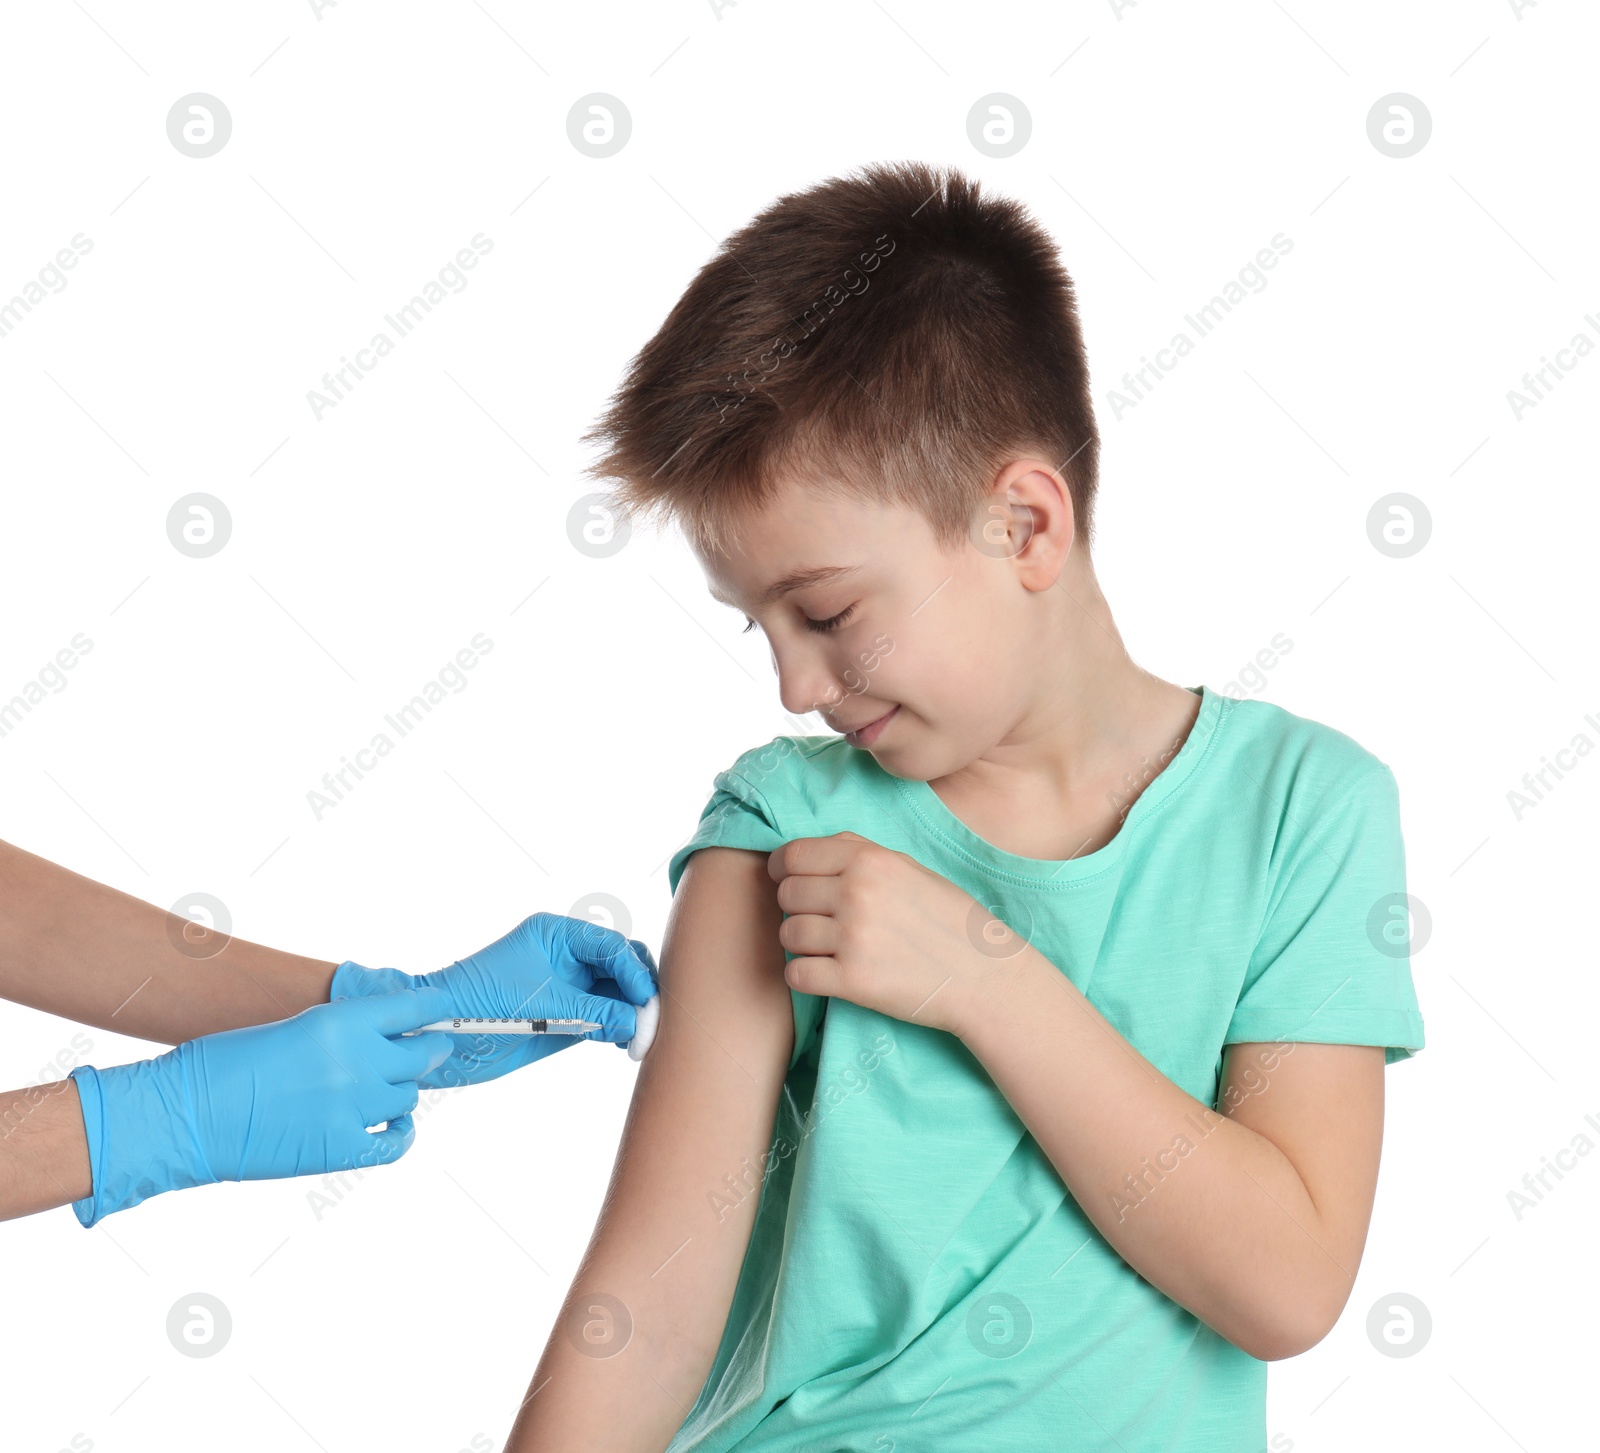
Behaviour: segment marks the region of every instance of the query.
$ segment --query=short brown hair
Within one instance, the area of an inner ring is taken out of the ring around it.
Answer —
[[[955,169],[884,162],[782,197],[734,234],[700,270],[654,335],[636,355],[602,418],[582,439],[606,446],[586,475],[618,482],[608,495],[624,519],[665,511],[700,545],[725,549],[743,509],[760,507],[786,475],[867,499],[896,500],[922,510],[942,544],[952,548],[973,524],[976,507],[1008,458],[1031,452],[1053,461],[1071,490],[1081,546],[1089,545],[1099,445],[1073,285],[1047,232],[1016,201],[980,195],[979,185]]]

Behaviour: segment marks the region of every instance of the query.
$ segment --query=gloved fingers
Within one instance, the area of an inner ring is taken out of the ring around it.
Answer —
[[[628,939],[633,955],[621,955],[611,963],[614,971],[621,976],[622,982],[614,978],[597,977],[590,987],[591,995],[606,1000],[628,1000],[637,1010],[659,993],[659,972],[649,948],[642,940]],[[616,1036],[596,1032],[591,1037],[598,1039],[609,1039],[620,1048],[627,1048],[633,1033]],[[596,1014],[591,1013],[586,1017],[597,1018]]]
[[[649,947],[642,940],[628,939],[628,943],[633,951],[631,958],[619,959],[615,969],[623,972],[614,972],[609,976],[620,983],[630,1001],[638,1007],[658,992],[659,971]]]
[[[455,1036],[456,1050],[444,1063],[420,1077],[418,1082],[422,1087],[451,1089],[495,1079],[525,1065],[537,1057],[544,1038],[535,1036],[497,1037],[471,1035]]]
[[[589,920],[565,918],[551,948],[552,961],[559,970],[563,965],[556,951],[564,949],[571,980],[587,990],[596,977],[614,980],[623,990],[625,997],[635,1004],[642,1003],[656,991],[652,971],[654,966],[648,949],[641,941],[628,939],[620,932]]]
[[[624,999],[623,990],[611,979],[597,979],[593,987],[593,993],[595,997],[615,1001]],[[625,1038],[612,1041],[618,1048],[626,1048],[628,1042]],[[596,1034],[594,1038],[603,1040],[604,1035]]]
[[[438,1065],[418,1076],[417,1083],[424,1088],[458,1088],[490,1077],[485,1072],[486,1060],[478,1046],[490,1043],[483,1036],[451,1036],[454,1048],[448,1057]]]
[[[372,1089],[361,1098],[361,1113],[367,1128],[386,1121],[392,1123],[404,1117],[409,1117],[419,1104],[420,1092],[417,1082],[412,1079],[402,1083],[382,1085]]]
[[[415,1128],[412,1114],[404,1113],[391,1120],[383,1131],[361,1131],[361,1135],[367,1143],[355,1158],[363,1165],[386,1164],[398,1159],[409,1150],[415,1139]]]
[[[443,1031],[429,1031],[411,1036],[387,1040],[374,1048],[372,1062],[377,1071],[392,1085],[415,1081],[442,1065],[450,1058],[462,1038]]]
[[[454,1017],[460,1012],[450,991],[438,986],[425,986],[364,997],[335,1001],[345,1014],[386,1037],[395,1036],[418,1029],[428,1023]]]
[[[480,1011],[492,1017],[537,1018],[581,1017],[579,1006],[586,996],[582,988],[560,977],[550,976],[530,986],[508,984],[493,1008]]]
[[[420,1090],[415,1080],[392,1084],[377,1078],[369,1078],[345,1093],[342,1099],[326,1103],[322,1106],[326,1138],[325,1154],[337,1161],[340,1156],[344,1167],[374,1163],[374,1142],[369,1132],[372,1127],[409,1117],[419,1104]]]
[[[480,1035],[451,1035],[453,1047],[451,1054],[438,1065],[418,1076],[418,1083],[425,1088],[457,1088],[481,1082],[505,1071],[494,1067],[510,1056],[525,1039],[491,1038]]]
[[[471,1035],[457,1037],[454,1062],[462,1072],[461,1083],[479,1083],[486,1079],[495,1078],[530,1061],[541,1040],[534,1036],[503,1036]]]
[[[573,1015],[601,1025],[600,1029],[588,1032],[583,1038],[616,1043],[624,1043],[633,1038],[636,1031],[636,1008],[624,1000],[596,993],[574,995]]]

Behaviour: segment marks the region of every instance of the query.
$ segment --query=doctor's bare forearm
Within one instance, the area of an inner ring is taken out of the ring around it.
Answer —
[[[91,1168],[76,1085],[71,1078],[0,1094],[0,1219],[10,1219],[57,1207],[88,1196],[91,1191]]]
[[[238,939],[207,939],[183,918],[0,841],[0,996],[79,1022],[170,1045],[213,1032],[281,1019],[328,999],[335,963],[289,954]]]

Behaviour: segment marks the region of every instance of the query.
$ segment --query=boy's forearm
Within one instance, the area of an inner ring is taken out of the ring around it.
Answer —
[[[1305,1320],[1330,1304],[1341,1305],[1350,1282],[1330,1261],[1312,1197],[1291,1162],[1265,1137],[1194,1099],[1155,1068],[1109,1023],[1070,980],[1029,945],[1012,960],[997,961],[988,993],[976,996],[959,1035],[1012,1105],[1090,1220],[1133,1270],[1232,1342],[1262,1359],[1291,1355],[1302,1346]],[[1181,1136],[1195,1148],[1151,1190],[1152,1163]]]
[[[90,1161],[76,1085],[71,1078],[0,1094],[0,1219],[9,1219],[45,1210],[87,1197],[92,1191]]]
[[[328,998],[335,965],[232,938],[216,953],[212,943],[185,940],[183,918],[5,843],[0,843],[0,996],[64,1017],[135,1037],[174,1044],[215,1031],[281,1019]]]

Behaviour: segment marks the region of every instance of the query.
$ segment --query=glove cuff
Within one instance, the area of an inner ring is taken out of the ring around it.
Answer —
[[[392,968],[371,969],[347,960],[337,965],[330,988],[330,1001],[388,993],[417,986],[417,977]]]
[[[129,1208],[159,1193],[216,1182],[191,1129],[186,1107],[192,1102],[184,1087],[183,1045],[155,1059],[101,1069],[85,1065],[70,1072],[78,1087],[91,1168],[91,1195],[71,1204],[80,1224],[88,1228],[115,1211]]]

